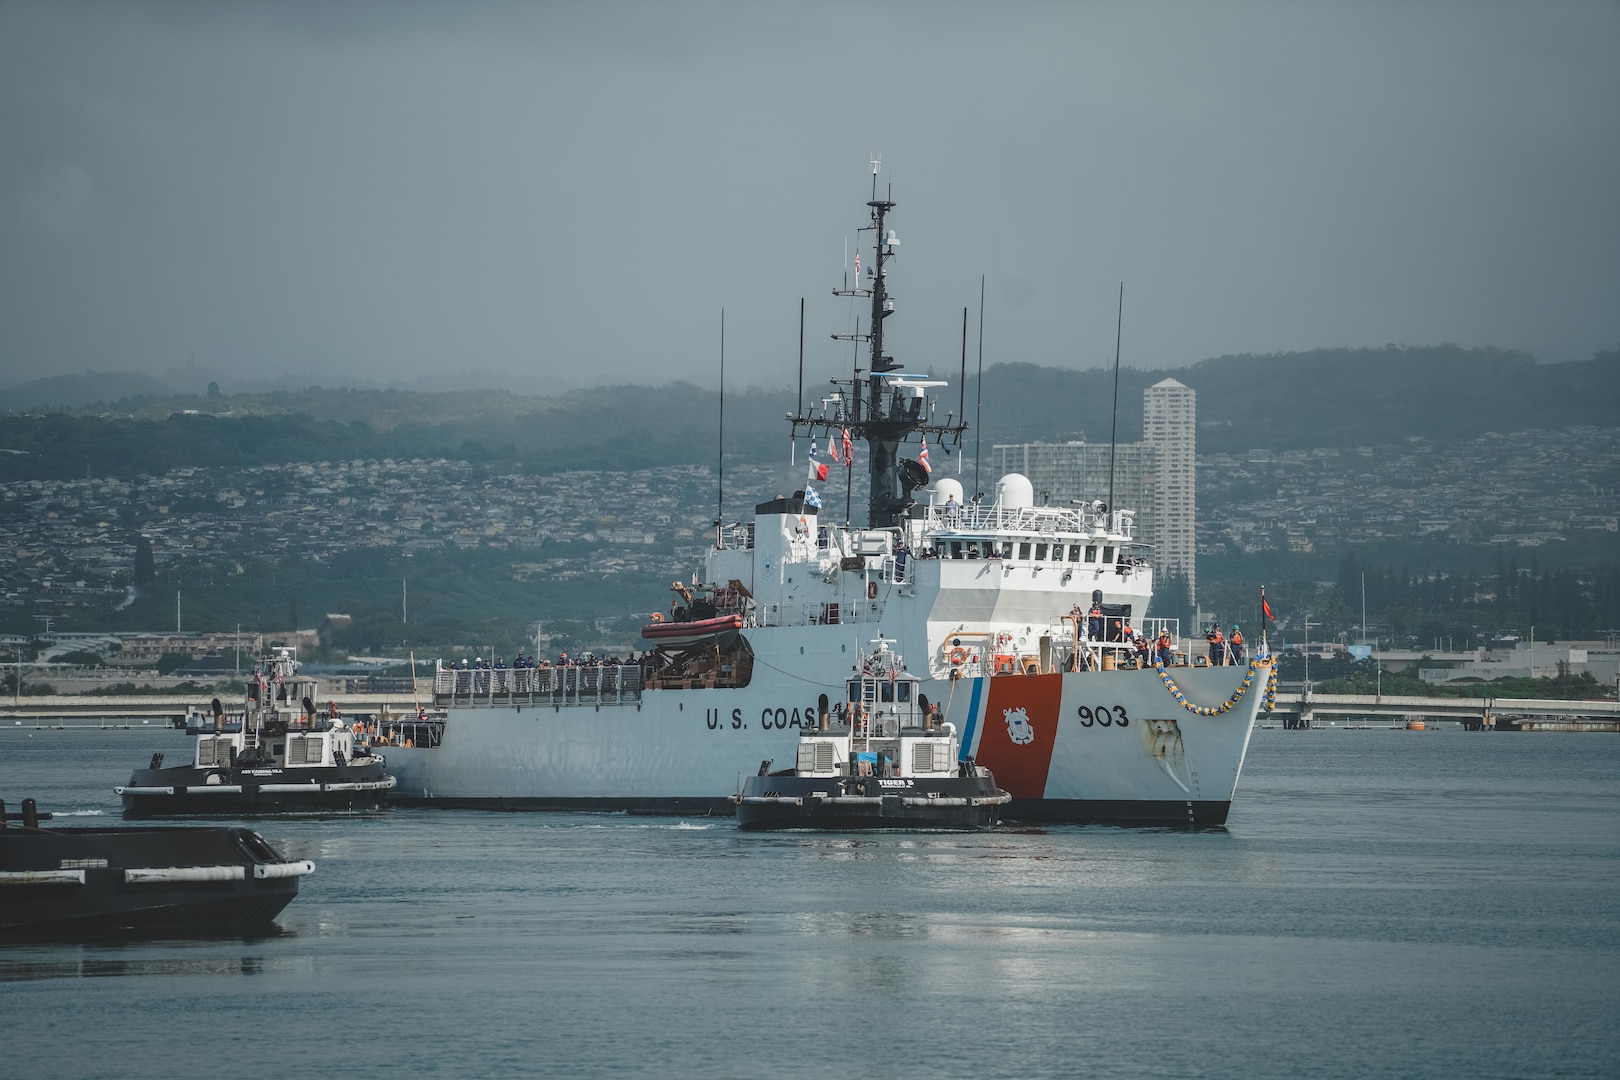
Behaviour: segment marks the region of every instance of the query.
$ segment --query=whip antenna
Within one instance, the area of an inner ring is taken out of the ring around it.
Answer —
[[[1119,289],[1118,315],[1116,329],[1116,353],[1114,373],[1113,412],[1110,448],[1110,466],[1108,507],[1111,515],[1114,511],[1115,457],[1117,442],[1117,414],[1120,356],[1120,340],[1122,328],[1123,282],[1121,282]]]
[[[723,520],[723,452],[724,398],[724,361],[725,313],[722,307],[720,323],[720,339],[719,362],[720,371],[719,404],[717,490],[717,515],[715,521],[715,543],[717,548],[723,547],[721,527]]]
[[[982,411],[983,331],[985,300],[985,276],[981,273],[981,300],[979,316],[978,355],[978,369],[976,378],[975,449],[975,501],[983,494],[980,479],[980,467],[982,436],[981,417]]]

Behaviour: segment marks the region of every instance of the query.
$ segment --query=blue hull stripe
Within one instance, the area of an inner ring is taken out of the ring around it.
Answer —
[[[979,713],[982,690],[985,680],[981,678],[974,678],[968,717],[966,721],[964,734],[960,745],[959,760],[965,760],[973,754],[974,737],[977,726]]]

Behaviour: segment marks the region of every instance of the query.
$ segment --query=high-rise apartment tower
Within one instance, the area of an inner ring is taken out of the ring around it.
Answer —
[[[1144,390],[1144,442],[1157,450],[1157,474],[1154,483],[1156,566],[1161,573],[1176,573],[1185,576],[1191,596],[1196,603],[1196,391],[1170,377]]]

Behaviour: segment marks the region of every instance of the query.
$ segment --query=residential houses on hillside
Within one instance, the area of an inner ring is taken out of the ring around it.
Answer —
[[[357,549],[383,549],[401,554],[483,547],[509,552],[512,575],[546,574],[563,577],[607,570],[685,575],[698,563],[716,517],[716,476],[708,465],[682,464],[630,472],[580,471],[545,474],[492,474],[487,467],[447,459],[298,463],[239,469],[183,468],[158,476],[0,483],[0,603],[44,616],[65,608],[116,605],[127,593],[140,536],[150,541],[157,576],[182,566],[186,577],[251,573],[254,559],[329,558]],[[1439,447],[1416,437],[1394,446],[1200,456],[1197,462],[1199,552],[1303,550],[1388,538],[1431,537],[1459,543],[1550,544],[1588,530],[1615,533],[1620,522],[1620,428],[1571,429],[1483,435],[1468,443]],[[744,518],[754,503],[802,482],[802,468],[727,461],[725,520]],[[843,519],[844,494],[835,483],[822,490],[828,516]],[[852,504],[858,517],[865,502],[858,469]]]

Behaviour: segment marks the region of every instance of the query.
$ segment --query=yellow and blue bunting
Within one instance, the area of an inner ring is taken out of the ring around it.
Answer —
[[[1215,716],[1225,713],[1238,704],[1249,690],[1261,666],[1267,667],[1268,671],[1264,692],[1263,705],[1270,712],[1274,706],[1276,679],[1275,667],[1268,658],[1256,657],[1250,661],[1247,671],[1239,686],[1225,702],[1215,707],[1201,706],[1190,702],[1174,681],[1162,663],[1156,663],[1156,669],[1162,683],[1176,701],[1186,710],[1199,716]]]

